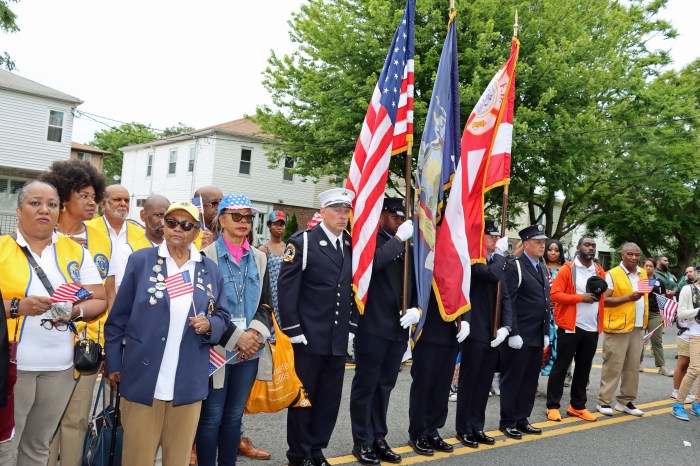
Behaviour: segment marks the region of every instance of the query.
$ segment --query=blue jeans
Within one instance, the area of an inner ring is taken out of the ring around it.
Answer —
[[[234,364],[227,364],[225,368],[225,378],[224,387],[220,389],[210,388],[207,399],[203,401],[199,423],[196,436],[196,445],[198,462],[199,466],[215,466],[217,462],[217,448],[218,450],[218,466],[224,466],[235,465],[241,436],[241,425],[246,403],[257,373],[259,359]]]

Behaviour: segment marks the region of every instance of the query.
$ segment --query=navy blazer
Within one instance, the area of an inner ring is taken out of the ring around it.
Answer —
[[[297,349],[311,354],[322,355],[343,356],[347,353],[348,334],[355,331],[357,322],[352,289],[352,257],[350,236],[343,233],[343,257],[340,256],[320,224],[306,231],[308,241],[307,246],[306,268],[302,271],[304,258],[303,232],[298,232],[289,238],[278,280],[279,310],[283,332],[291,337],[303,334],[308,341],[308,345],[299,344]]]
[[[155,285],[149,278],[156,275],[152,268],[158,262],[158,247],[139,250],[130,255],[121,285],[105,325],[106,373],[121,372],[120,390],[123,396],[130,401],[151,406],[168,333],[170,314],[170,299],[167,292],[153,305],[148,301],[152,295],[147,290]],[[204,399],[208,396],[209,358],[210,345],[217,343],[228,326],[230,321],[221,271],[218,266],[206,257],[202,257],[202,262],[197,262],[192,280],[194,285],[199,284],[197,278],[202,278],[202,288],[194,287],[194,303],[198,313],[207,313],[211,302],[215,310],[208,316],[211,324],[211,335],[197,335],[189,324],[189,318],[183,328],[182,340],[175,380],[173,406],[193,403]],[[166,264],[164,259],[161,272],[163,276],[168,276]],[[123,357],[121,345],[125,338]]]
[[[544,347],[544,336],[549,334],[550,312],[550,283],[544,272],[545,265],[540,262],[537,271],[528,258],[523,256],[507,261],[504,273],[505,286],[501,293],[506,295],[506,299],[502,301],[502,305],[512,307],[512,329],[510,336],[520,335],[523,340],[525,346]],[[518,273],[516,261],[520,263],[521,281],[518,286]]]

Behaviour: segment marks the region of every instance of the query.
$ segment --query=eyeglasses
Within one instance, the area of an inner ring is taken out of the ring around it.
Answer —
[[[186,221],[178,221],[175,219],[167,216],[164,220],[165,225],[170,229],[175,229],[179,225],[185,232],[189,231],[198,226],[198,225],[192,222]]]
[[[70,330],[77,335],[77,328],[73,321],[63,321],[61,320],[55,321],[52,319],[41,319],[40,323],[42,327],[48,330],[55,329],[60,332],[64,332]]]
[[[231,217],[234,222],[251,223],[253,222],[254,216],[253,214],[249,214],[245,215],[235,212],[227,212],[227,214],[231,215]],[[242,221],[245,219],[245,222]]]

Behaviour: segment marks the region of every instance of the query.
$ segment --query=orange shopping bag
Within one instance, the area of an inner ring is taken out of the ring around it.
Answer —
[[[266,381],[256,379],[251,390],[245,409],[245,414],[272,413],[280,411],[286,408],[297,407],[310,407],[311,404],[297,375],[294,368],[294,353],[289,337],[282,333],[273,314],[273,322],[276,339],[276,343],[269,345],[272,353],[273,371],[272,380]]]

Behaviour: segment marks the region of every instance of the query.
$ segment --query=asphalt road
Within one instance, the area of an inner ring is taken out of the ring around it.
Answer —
[[[471,463],[487,465],[538,465],[542,464],[631,465],[659,464],[674,465],[697,465],[700,461],[700,419],[691,415],[690,423],[677,420],[670,415],[672,401],[669,396],[673,386],[672,378],[658,375],[650,351],[645,349],[644,366],[646,371],[640,377],[640,389],[636,405],[645,411],[645,415],[641,418],[618,413],[611,417],[599,415],[595,410],[602,361],[600,349],[596,355],[591,375],[588,408],[599,416],[597,422],[588,422],[565,416],[561,424],[548,421],[545,414],[545,398],[537,397],[530,422],[544,430],[542,436],[526,436],[520,441],[505,438],[497,429],[499,413],[499,397],[493,395],[489,400],[486,416],[486,431],[497,439],[495,446],[472,449],[464,447],[454,438],[455,432],[454,421],[455,403],[451,403],[447,423],[439,433],[456,448],[452,454],[437,454],[432,457],[416,456],[407,444],[408,402],[411,379],[409,366],[401,372],[392,395],[389,411],[389,433],[387,440],[397,453],[403,456],[403,464],[429,463],[443,465],[461,465]],[[279,465],[286,464],[286,412],[244,416],[246,433],[256,445],[272,452],[271,461],[260,461],[239,457],[238,465],[250,466]],[[343,397],[337,424],[325,454],[331,464],[358,464],[351,455],[352,443],[349,415],[349,396],[354,369],[348,366],[345,375]],[[663,337],[667,366],[670,370],[675,367],[676,359],[675,332],[668,332]],[[547,377],[540,377],[540,391],[546,391]],[[565,389],[562,406],[568,406],[568,389]],[[683,441],[690,442],[691,446],[684,446]],[[602,336],[598,344],[602,348]]]

